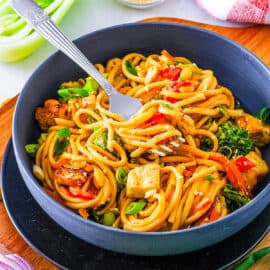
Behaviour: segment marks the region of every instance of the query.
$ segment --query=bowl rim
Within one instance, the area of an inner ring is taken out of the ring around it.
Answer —
[[[23,97],[29,86],[36,75],[57,56],[64,53],[58,50],[52,54],[40,63],[27,80],[23,87],[16,104],[12,121],[12,142],[17,163],[20,171],[27,176],[38,192],[38,193],[43,195],[50,202],[52,207],[58,208],[73,219],[73,218],[78,222],[84,223],[84,225],[90,225],[100,229],[117,233],[134,235],[147,236],[176,235],[190,233],[198,231],[210,230],[227,221],[234,220],[235,216],[238,216],[244,214],[246,210],[254,206],[258,201],[269,193],[270,195],[270,182],[248,203],[235,211],[216,221],[193,227],[174,231],[154,232],[139,232],[127,231],[122,229],[109,227],[88,219],[85,219],[68,208],[62,205],[55,200],[43,190],[39,182],[22,164],[20,157],[20,153],[17,146],[18,145],[17,132],[15,132],[17,129],[16,125],[18,116],[18,111],[22,102]],[[182,28],[207,35],[213,38],[218,39],[243,52],[255,61],[257,65],[258,65],[270,74],[270,70],[266,64],[253,53],[238,43],[222,35],[209,30],[194,26],[184,24],[164,22],[137,22],[133,23],[125,23],[103,28],[83,35],[73,40],[76,44],[97,34],[117,29],[129,27],[160,26]]]

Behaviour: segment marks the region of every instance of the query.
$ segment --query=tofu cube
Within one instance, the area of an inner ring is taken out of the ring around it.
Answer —
[[[137,198],[143,198],[145,197],[145,193],[151,190],[159,190],[160,186],[160,166],[156,164],[148,164],[141,166],[133,169],[129,172],[126,187],[126,194],[128,197]]]

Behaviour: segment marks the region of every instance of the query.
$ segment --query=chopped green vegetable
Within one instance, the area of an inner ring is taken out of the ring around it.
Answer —
[[[270,108],[262,108],[259,112],[257,118],[261,120],[262,122],[266,124],[270,124]]]
[[[48,133],[41,133],[39,139],[38,138],[38,143],[41,145],[46,139],[48,135]]]
[[[30,55],[46,41],[38,34],[19,16],[15,12],[10,5],[8,0],[0,0],[0,61],[7,62],[12,62],[20,60]],[[69,10],[74,2],[74,0],[34,0],[40,7],[46,11],[55,23],[59,24],[60,22]]]
[[[239,265],[234,269],[236,270],[248,270],[250,266],[257,262],[260,259],[266,255],[270,253],[270,246],[262,248],[261,249],[253,253],[249,256]]]
[[[50,5],[54,0],[34,0],[39,6],[40,8],[44,9]]]
[[[226,114],[226,107],[223,105],[219,105],[218,108],[221,113]]]
[[[99,130],[101,128],[99,127],[94,127],[93,130],[95,132]]]
[[[65,127],[59,130],[57,134],[57,139],[55,143],[54,149],[56,154],[59,155],[66,151],[69,142],[70,134],[71,136],[70,129]]]
[[[87,90],[88,92],[89,93],[94,92],[98,89],[99,85],[92,77],[87,77],[86,80],[86,82],[84,86],[83,85],[83,89]]]
[[[212,182],[214,180],[214,176],[212,175],[206,175],[205,178],[205,180]]]
[[[97,215],[96,211],[91,208],[88,208],[87,211],[88,215],[88,219],[92,220],[96,222],[99,222],[100,221],[100,217]]]
[[[33,156],[31,157],[35,157],[36,153],[37,152],[39,148],[39,144],[27,144],[26,146],[25,144],[25,149],[28,155]]]
[[[232,185],[228,184],[226,184],[222,191],[222,195],[225,197],[226,203],[227,206],[231,213],[244,205],[250,201],[251,200],[247,197],[243,195],[239,194],[239,193]]]
[[[107,132],[103,132],[99,134],[98,134],[94,140],[93,143],[94,144],[99,147],[105,150],[107,147],[108,134]]]
[[[167,103],[163,106],[168,109],[173,109],[173,106],[169,104],[168,105]]]
[[[240,128],[228,121],[219,126],[218,130],[216,134],[217,138],[219,142],[219,147],[218,152],[220,152],[224,155],[227,151],[228,156],[227,157],[232,159],[233,155],[244,156],[254,149],[254,144],[253,140],[249,137],[247,130]],[[227,147],[226,151],[224,152],[225,148],[223,147]]]
[[[62,89],[59,89],[57,92],[57,93],[61,98],[68,99],[81,97],[85,97],[89,96],[89,93],[86,89],[82,88],[66,88]]]
[[[130,215],[136,214],[138,213],[145,207],[146,203],[147,202],[141,201],[137,201],[139,202],[133,202],[128,205],[125,211],[125,214]]]
[[[137,76],[137,71],[134,65],[129,61],[125,61],[125,66],[129,73],[133,74],[133,75]]]
[[[213,142],[209,137],[205,136],[203,136],[200,142],[200,144],[199,148],[204,151],[208,151],[208,152],[212,150],[213,148]]]
[[[114,213],[112,212],[108,212],[104,214],[103,217],[102,223],[107,226],[112,226],[115,221],[116,218]]]
[[[242,105],[240,101],[237,99],[235,99],[235,102],[234,109],[242,109]]]
[[[128,174],[124,168],[122,167],[118,167],[115,174],[116,180],[118,184],[122,186],[125,185],[126,185],[127,181]]]

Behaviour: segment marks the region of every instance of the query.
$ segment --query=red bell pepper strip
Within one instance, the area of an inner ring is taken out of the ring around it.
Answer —
[[[209,207],[212,203],[212,202],[209,198],[205,198],[205,196],[195,207],[191,212],[191,215],[194,215],[195,213],[204,209],[207,207]]]
[[[170,83],[169,88],[171,89],[175,92],[180,92],[180,87],[191,86],[191,82],[184,80],[182,81],[174,81]],[[178,100],[172,97],[167,97],[166,100],[172,103],[178,102],[176,101]]]
[[[64,166],[69,163],[69,159],[61,159],[57,161],[56,162],[51,164],[54,169],[57,169]]]
[[[141,128],[146,128],[157,124],[161,124],[166,123],[166,117],[163,113],[157,112],[155,114],[142,125]]]
[[[244,156],[242,156],[240,157],[235,160],[235,164],[239,170],[240,172],[244,172],[251,168],[255,167],[255,164],[250,160]]]
[[[173,81],[178,80],[179,77],[182,70],[180,67],[170,67],[166,68],[162,70],[160,70],[160,76],[166,79],[172,80]]]
[[[210,213],[209,217],[209,221],[214,221],[218,219],[219,217],[219,215],[215,207],[214,206]]]
[[[192,176],[195,171],[196,167],[194,166],[190,166],[192,167],[188,167],[188,169],[183,170],[183,176],[188,178]]]
[[[95,195],[88,193],[75,193],[73,192],[68,189],[67,188],[67,192],[69,196],[73,198],[77,198],[85,200],[91,200],[95,198]]]
[[[211,153],[209,157],[210,160],[213,160],[218,162],[222,165],[224,169],[227,174],[228,178],[230,182],[234,187],[238,189],[238,188],[246,194],[248,193],[247,189],[246,184],[241,173],[235,164],[221,154],[217,153]]]

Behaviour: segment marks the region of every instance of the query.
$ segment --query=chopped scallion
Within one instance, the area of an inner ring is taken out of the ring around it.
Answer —
[[[137,71],[134,65],[129,61],[125,61],[125,66],[129,73],[133,74],[133,75],[137,76]]]
[[[39,144],[27,144],[26,146],[25,144],[25,149],[28,155],[33,156],[31,157],[35,157],[37,151],[39,147]]]
[[[133,202],[128,205],[125,211],[125,214],[130,215],[136,214],[138,213],[145,207],[146,203],[147,202],[141,201],[137,201],[139,202]]]

